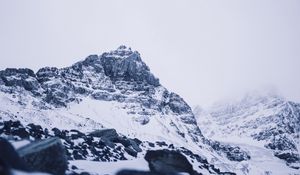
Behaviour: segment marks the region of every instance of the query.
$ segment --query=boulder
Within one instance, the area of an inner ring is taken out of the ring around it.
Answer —
[[[165,150],[151,150],[146,152],[145,158],[149,165],[151,172],[154,172],[160,174],[174,174],[178,173],[183,172],[191,174],[197,174],[193,169],[193,168],[192,164],[188,161],[186,157],[179,152],[177,151],[169,150],[163,149]]]
[[[132,149],[136,152],[142,152],[142,150],[139,146],[140,143],[141,145],[141,141],[137,139],[131,139],[124,136],[122,137],[118,137],[112,141],[116,143],[120,143],[125,147],[132,147]]]
[[[90,135],[90,136],[102,138],[109,140],[112,140],[117,138],[118,136],[118,135],[115,129],[98,129],[100,130],[96,130],[88,134]]]
[[[6,139],[2,138],[0,138],[0,174],[6,174],[9,170],[10,168],[20,170],[25,171],[29,170],[26,167],[25,162],[20,158],[18,154],[14,148]]]
[[[57,175],[64,175],[66,170],[67,170],[67,160],[64,147],[59,139],[55,137],[35,142],[31,144],[25,146],[19,149],[18,152],[20,156],[25,162],[29,169],[33,171],[37,171],[49,173]]]

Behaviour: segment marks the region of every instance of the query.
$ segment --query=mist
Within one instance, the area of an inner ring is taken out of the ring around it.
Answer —
[[[159,78],[162,84],[170,90],[180,94],[190,105],[208,105],[220,99],[233,96],[239,96],[249,91],[259,89],[271,89],[291,100],[300,101],[300,8],[300,1],[295,0],[283,1],[278,0],[252,1],[202,1],[198,0],[192,1],[167,0],[163,1],[156,0],[148,1],[131,0],[127,1],[117,0],[106,1],[62,0],[43,1],[33,0],[2,0],[0,4],[0,62],[0,70],[9,67],[27,67],[36,71],[40,68],[46,66],[65,67],[83,59],[91,54],[98,54],[115,49],[120,45],[126,45],[140,52],[143,60],[150,68],[152,73]]]

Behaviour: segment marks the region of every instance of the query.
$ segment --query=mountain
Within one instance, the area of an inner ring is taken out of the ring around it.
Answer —
[[[264,169],[274,173],[274,170],[282,174],[291,174],[298,171],[300,167],[300,111],[300,104],[285,100],[285,99],[273,93],[264,93],[254,92],[248,94],[241,99],[217,103],[209,109],[201,109],[200,107],[196,107],[194,111],[198,124],[202,131],[203,135],[211,139],[217,140],[239,145],[243,150],[248,150],[252,160],[265,161],[261,165],[260,170]],[[257,165],[254,162],[252,166]]]
[[[83,170],[91,170],[83,165],[94,164],[88,160],[99,162],[118,162],[140,160],[148,150],[165,149],[171,149],[179,151],[189,158],[195,170],[204,174],[217,174],[243,171],[237,166],[240,162],[251,159],[245,151],[234,145],[225,144],[205,138],[202,134],[191,108],[178,94],[169,91],[160,84],[159,80],[150,71],[149,67],[143,62],[139,53],[121,45],[118,49],[98,55],[90,55],[85,59],[65,68],[45,67],[40,69],[36,72],[26,68],[10,68],[0,71],[0,130],[1,137],[7,138],[15,145],[19,145],[18,141],[24,139],[31,142],[50,137],[59,137],[66,148],[70,165],[75,164]],[[73,170],[70,166],[68,170],[73,173],[80,170]],[[78,160],[86,161],[78,164]],[[112,163],[108,166],[113,167]]]
[[[7,69],[0,72],[1,102],[1,112],[7,117],[21,116],[22,122],[27,123],[34,120],[43,126],[48,127],[55,126],[63,129],[76,128],[83,130],[90,130],[94,128],[105,127],[112,127],[127,135],[134,133],[142,135],[139,137],[151,137],[155,138],[164,137],[164,139],[180,138],[176,135],[182,136],[179,141],[185,140],[190,141],[199,141],[202,136],[200,131],[195,123],[195,119],[191,109],[181,97],[176,94],[169,91],[159,84],[159,80],[153,76],[146,64],[142,61],[138,52],[134,52],[124,46],[120,46],[117,50],[100,55],[102,56],[92,55],[84,60],[62,69],[46,67],[38,70],[36,74],[31,69]],[[150,129],[152,125],[161,126],[162,130],[152,131],[152,136],[142,134],[145,130]],[[30,119],[25,117],[30,115]],[[67,117],[68,121],[63,120]]]
[[[192,174],[297,174],[299,158],[299,104],[288,102],[274,96],[263,97],[251,95],[238,102],[217,105],[209,110],[193,109],[176,93],[168,91],[151,72],[148,66],[143,62],[140,54],[125,46],[121,46],[115,50],[98,55],[92,55],[68,67],[63,68],[47,67],[42,68],[35,72],[27,68],[10,68],[0,71],[0,136],[12,143],[21,157],[28,162],[32,169],[49,173],[64,172],[64,169],[49,168],[48,163],[52,161],[51,151],[54,144],[58,150],[65,148],[68,165],[66,174],[115,174],[121,169],[135,169],[140,171],[163,172],[183,171]],[[41,164],[32,160],[41,160]],[[41,152],[48,157],[40,156]],[[33,169],[38,164],[38,169]],[[63,162],[64,158],[57,162]]]

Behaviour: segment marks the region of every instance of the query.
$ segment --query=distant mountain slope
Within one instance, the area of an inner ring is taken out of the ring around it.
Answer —
[[[243,144],[244,148],[248,146],[254,146],[263,149],[269,150],[275,156],[275,159],[282,159],[290,167],[294,169],[300,169],[300,159],[299,155],[300,147],[300,104],[288,101],[276,95],[271,94],[250,93],[240,100],[217,104],[208,110],[204,110],[198,107],[194,110],[199,126],[206,137],[213,139],[239,144]],[[250,156],[252,155],[250,151]]]

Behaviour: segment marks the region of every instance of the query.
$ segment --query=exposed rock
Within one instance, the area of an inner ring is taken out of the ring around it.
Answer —
[[[31,123],[26,126],[30,129],[29,130],[30,135],[36,139],[41,139],[44,134],[44,132],[41,126],[40,125],[36,125],[32,123]]]
[[[227,144],[223,144],[223,143],[217,141],[207,140],[208,143],[213,149],[221,154],[225,154],[225,155],[229,160],[234,161],[238,161],[249,160],[251,158],[249,154],[245,151],[240,148],[240,147]]]
[[[100,58],[106,75],[110,77],[113,81],[120,80],[130,81],[145,82],[151,85],[158,86],[159,86],[159,80],[153,76],[148,67],[141,59],[139,53],[135,51],[131,51],[131,49],[126,47],[127,46],[120,46],[118,49],[112,52],[102,54]]]
[[[110,93],[106,92],[96,92],[92,94],[92,97],[97,100],[110,101],[114,100],[114,98]]]
[[[179,114],[188,113],[190,113],[192,111],[188,104],[178,95],[174,93],[171,93],[169,96],[169,102],[168,104],[172,111]]]
[[[291,163],[298,163],[299,165],[298,169],[299,167],[300,169],[300,159],[299,154],[297,154],[290,152],[282,152],[278,151],[280,152],[275,152],[274,155],[279,158],[285,160],[288,164]]]
[[[64,175],[67,168],[67,161],[64,147],[61,142],[58,138],[52,137],[54,138],[51,138],[35,142],[31,144],[25,146],[19,149],[18,152],[21,157],[26,163],[26,164],[30,169],[31,170],[36,171],[45,172],[57,175]]]
[[[124,150],[130,155],[134,157],[137,157],[137,151],[136,151],[131,147],[125,147],[125,149]]]
[[[6,174],[9,170],[10,168],[25,171],[29,170],[28,169],[25,164],[25,163],[20,157],[12,145],[5,139],[0,137],[0,172],[2,171],[2,173]],[[2,166],[2,169],[1,168]]]
[[[13,86],[17,86],[22,87],[26,90],[34,92],[34,90],[38,90],[40,87],[40,85],[36,78],[35,78],[36,76],[32,70],[26,68],[22,69],[8,68],[6,70],[2,71],[0,71],[0,77],[5,84],[5,86],[9,86],[9,87]]]
[[[4,121],[3,123],[3,127],[4,128],[0,129],[0,133],[2,132],[6,134],[7,135],[12,135],[20,137],[22,139],[29,138],[29,134],[26,130],[21,124],[19,121],[13,121],[9,120],[11,121]]]
[[[100,130],[96,130],[90,133],[89,135],[95,137],[104,138],[108,140],[112,140],[117,138],[118,136],[118,135],[115,129],[98,129]]]
[[[36,74],[38,78],[38,81],[42,83],[48,81],[52,79],[50,78],[58,78],[59,76],[59,72],[58,68],[54,67],[47,67],[39,69],[37,73]]]
[[[147,151],[145,158],[149,164],[149,167],[151,171],[157,173],[166,174],[184,172],[191,174],[197,174],[193,169],[193,167],[184,155],[176,151],[166,150],[158,150],[154,151]]]
[[[11,175],[11,169],[8,164],[4,161],[5,160],[0,157],[0,174],[3,175]]]

